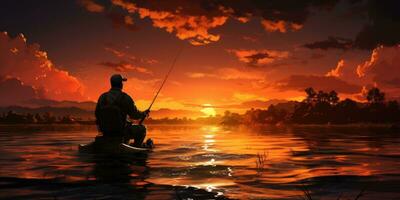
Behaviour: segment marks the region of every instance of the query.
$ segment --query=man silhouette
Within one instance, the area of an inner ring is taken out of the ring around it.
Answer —
[[[129,143],[129,139],[134,139],[134,146],[138,147],[142,147],[143,141],[146,136],[146,130],[145,126],[141,125],[131,125],[133,124],[127,121],[127,115],[132,119],[142,119],[148,116],[149,110],[142,112],[137,109],[133,100],[129,95],[122,91],[123,87],[123,82],[128,80],[124,78],[119,74],[115,74],[110,77],[111,89],[107,92],[103,93],[99,98],[95,109],[96,123],[100,131],[104,137],[121,137],[124,143]]]

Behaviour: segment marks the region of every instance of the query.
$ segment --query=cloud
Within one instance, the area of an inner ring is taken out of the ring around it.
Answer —
[[[167,1],[142,1],[110,0],[112,5],[122,8],[126,13],[138,15],[142,19],[146,18],[151,20],[153,26],[174,34],[180,39],[189,41],[193,45],[206,45],[220,40],[220,35],[215,33],[211,33],[210,30],[224,25],[229,19],[233,19],[245,24],[252,19],[261,19],[261,24],[266,31],[274,32],[278,31],[283,33],[289,30],[295,31],[301,29],[312,10],[325,9],[332,9],[338,0],[320,1],[302,1],[290,2],[294,5],[287,6],[287,1],[280,1],[276,0],[270,1],[258,1],[238,0],[234,1],[228,0],[190,1],[173,0]]]
[[[289,57],[289,52],[287,51],[267,50],[266,49],[260,50],[245,50],[241,49],[237,50],[235,49],[231,49],[233,50],[228,50],[228,52],[235,54],[239,61],[246,63],[249,66],[264,66],[268,64],[271,64]]]
[[[18,105],[22,103],[27,100],[37,98],[40,96],[39,92],[34,88],[32,86],[26,85],[22,82],[19,80],[15,78],[5,78],[0,77],[0,106],[3,106]]]
[[[277,32],[286,33],[288,29],[295,31],[299,30],[304,26],[301,24],[286,22],[283,20],[274,21],[268,20],[262,20],[261,23],[265,30],[269,32]]]
[[[339,49],[346,50],[352,48],[353,42],[352,40],[344,38],[336,37],[329,37],[328,39],[305,44],[302,46],[311,49],[321,49],[325,50],[332,49]]]
[[[326,50],[331,48],[336,49],[347,49],[354,48],[371,50],[381,45],[388,46],[394,46],[400,44],[400,16],[398,9],[400,6],[400,2],[396,0],[386,0],[384,1],[372,0],[366,1],[350,1],[354,10],[351,10],[359,15],[368,17],[367,23],[363,27],[357,34],[354,40],[352,40],[336,37],[330,37],[326,40],[306,44],[303,46],[312,49],[317,49],[317,48]]]
[[[104,6],[101,5],[92,0],[79,0],[78,3],[88,11],[91,12],[95,12],[99,13],[104,11]]]
[[[148,18],[152,21],[154,27],[160,28],[165,30],[170,33],[174,33],[179,39],[183,40],[187,40],[193,45],[202,45],[217,41],[220,39],[220,36],[216,34],[212,34],[207,30],[223,25],[228,18],[225,16],[219,16],[207,17],[203,15],[198,16],[196,15],[187,15],[176,11],[176,9],[173,11],[159,10],[146,8],[137,6],[136,4],[121,0],[112,0],[112,3],[117,6],[119,6],[124,9],[129,13],[133,14],[134,13],[138,14],[141,19]]]
[[[221,69],[216,69],[212,72],[191,72],[186,74],[188,77],[193,78],[213,78],[225,80],[240,80],[238,79],[245,80],[262,80],[265,78],[265,74],[266,73],[255,70],[242,70],[235,68],[219,68]]]
[[[326,74],[326,76],[339,77],[341,77],[343,75],[343,71],[344,65],[345,63],[343,59],[341,59],[337,64],[336,68],[333,69]]]
[[[122,58],[126,56],[126,53],[124,52],[111,47],[104,47],[104,51],[105,50],[110,52],[117,57]],[[136,58],[134,57],[129,57],[134,59]]]
[[[117,28],[126,28],[127,30],[134,31],[138,30],[138,28],[135,24],[132,17],[128,15],[124,15],[119,13],[113,12],[111,12],[106,15],[112,22],[114,27]]]
[[[103,62],[99,63],[100,65],[108,67],[113,69],[116,71],[121,72],[134,71],[145,74],[152,74],[152,72],[148,70],[149,69],[143,67],[135,66],[132,64],[128,62],[124,61],[119,61],[121,62]]]
[[[109,46],[104,47],[104,51],[105,50],[112,53],[115,56],[119,58],[120,58],[132,61],[133,62],[144,64],[154,64],[158,63],[158,61],[154,59],[141,58],[137,58],[137,57],[133,55],[128,52],[121,50],[119,50],[111,45]],[[129,48],[129,45],[128,47],[125,48]]]
[[[400,69],[399,65],[400,61],[400,46],[388,47],[379,46],[373,50],[370,59],[366,61],[362,64],[358,65],[356,70],[358,77],[363,78],[370,79],[380,87],[400,88]]]
[[[366,5],[366,13],[369,19],[368,22],[357,35],[355,41],[355,47],[362,49],[373,49],[380,45],[390,46],[394,46],[400,43],[400,15],[398,10],[400,6],[400,2],[395,0],[387,0],[383,1],[373,0],[369,0]]]
[[[279,81],[278,81],[272,85],[275,88],[281,90],[292,90],[303,91],[305,88],[312,87],[317,90],[321,90],[328,91],[334,90],[340,93],[352,94],[357,93],[361,90],[361,86],[349,83],[343,80],[330,76],[303,75],[292,75],[287,78]]]
[[[220,38],[220,36],[216,34],[211,34],[208,30],[222,25],[226,22],[227,18],[223,16],[217,17],[208,18],[204,16],[184,16],[177,14],[154,11],[147,9],[139,9],[139,14],[141,18],[150,18],[153,22],[153,26],[159,28],[165,29],[169,33],[175,32],[175,34],[179,39],[183,40],[187,39],[191,44],[196,46],[203,45],[218,41]]]
[[[54,65],[51,60],[47,58],[47,53],[41,50],[38,44],[26,44],[26,38],[21,34],[14,38],[10,38],[6,32],[0,32],[0,75],[10,77],[16,78],[25,84],[37,89],[40,90],[44,97],[55,100],[84,100],[88,99],[84,95],[84,85],[74,76],[67,71],[61,69]]]

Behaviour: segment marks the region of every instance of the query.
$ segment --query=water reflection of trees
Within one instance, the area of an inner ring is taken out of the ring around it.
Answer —
[[[293,136],[301,138],[305,142],[309,149],[314,150],[331,148],[329,149],[335,149],[349,147],[353,147],[346,150],[350,151],[348,152],[354,151],[355,146],[361,147],[367,147],[371,149],[383,150],[387,144],[389,145],[399,140],[396,133],[388,129],[384,129],[377,127],[359,127],[355,126],[341,127],[332,127],[310,126],[303,127],[293,127],[290,131],[293,135]]]

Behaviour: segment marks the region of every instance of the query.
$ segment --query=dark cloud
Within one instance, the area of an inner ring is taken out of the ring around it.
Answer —
[[[246,56],[244,57],[249,60],[249,64],[252,65],[256,65],[258,64],[260,60],[267,58],[274,58],[272,57],[267,53],[265,51],[264,53],[260,52]]]
[[[330,76],[303,75],[292,75],[287,78],[277,82],[273,85],[276,89],[283,90],[296,90],[301,91],[308,87],[312,87],[317,90],[321,90],[328,91],[334,90],[340,93],[353,94],[357,93],[361,90],[361,86],[349,83],[343,80]]]
[[[138,28],[135,24],[132,17],[128,15],[124,15],[119,13],[113,12],[111,12],[106,15],[112,22],[114,27],[117,28],[125,28],[131,31],[135,31],[139,29]]]
[[[21,81],[15,78],[1,78],[0,76],[0,106],[5,106],[16,105],[21,103],[29,99],[37,98],[39,96],[37,91],[33,87],[28,85],[24,85]]]
[[[271,0],[267,1],[263,0],[237,0],[233,1],[229,0],[213,0],[191,1],[172,0],[168,1],[148,0],[138,0],[134,3],[140,7],[161,11],[177,11],[177,7],[182,14],[194,15],[215,16],[226,14],[229,14],[237,18],[252,16],[260,16],[265,19],[275,21],[282,20],[301,24],[306,20],[312,9],[330,9],[334,7],[338,1],[334,0],[319,1],[317,0],[299,1],[281,0]],[[131,1],[119,0],[111,0],[114,2],[129,2]],[[288,6],[289,2],[291,6]]]
[[[287,51],[270,50],[266,49],[231,49],[227,51],[234,54],[235,54],[239,61],[245,63],[249,66],[256,67],[264,66],[268,65],[271,66],[276,64],[283,60],[287,59],[289,56],[289,52]]]
[[[306,44],[303,46],[312,49],[347,49],[354,48],[371,50],[380,45],[389,46],[394,46],[400,43],[400,11],[399,13],[400,5],[400,1],[396,0],[387,0],[383,1],[373,0],[362,1],[360,0],[350,1],[353,6],[354,11],[359,15],[368,17],[368,21],[356,36],[354,40],[335,37],[330,37],[326,40]]]
[[[352,40],[344,38],[336,37],[329,37],[328,39],[305,44],[303,46],[310,49],[321,49],[325,50],[330,49],[342,49],[344,50],[352,48],[353,42]]]
[[[369,0],[367,3],[367,13],[369,21],[358,34],[355,39],[355,47],[362,49],[373,49],[379,45],[392,46],[399,44],[400,40],[400,1],[396,0],[386,0],[382,1],[374,0]]]
[[[149,74],[153,74],[147,68],[136,66],[128,62],[124,61],[119,61],[121,62],[102,62],[98,64],[104,66],[114,69],[116,71],[120,72],[135,71],[140,73]]]

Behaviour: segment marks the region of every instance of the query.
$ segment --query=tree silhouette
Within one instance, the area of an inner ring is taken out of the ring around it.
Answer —
[[[337,104],[339,100],[338,93],[336,91],[332,90],[328,95],[328,100],[331,105],[335,105]]]
[[[306,87],[305,91],[307,95],[305,101],[307,103],[309,103],[314,102],[317,95],[317,94],[313,88],[311,87],[307,88]]]
[[[385,98],[385,93],[381,92],[378,88],[374,87],[375,88],[371,88],[368,92],[366,96],[367,99],[369,103],[374,104],[380,104],[384,102]]]

